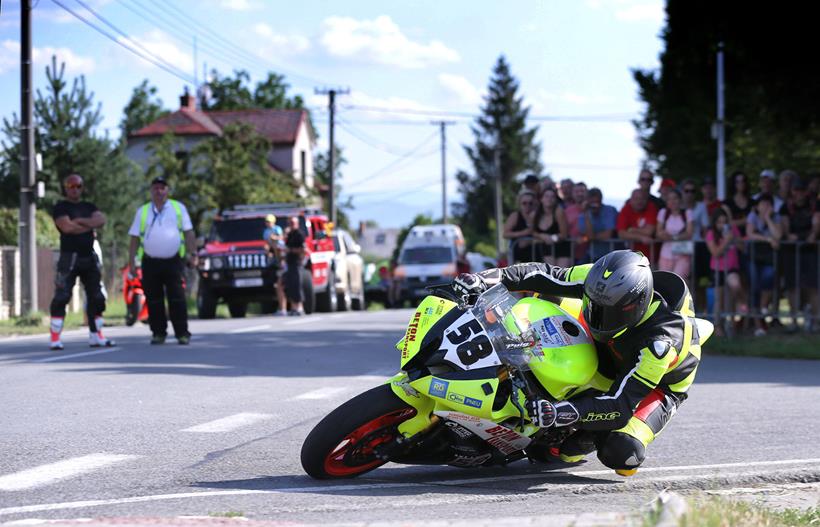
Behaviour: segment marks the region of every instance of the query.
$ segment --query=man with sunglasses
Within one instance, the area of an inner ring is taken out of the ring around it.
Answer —
[[[597,449],[599,461],[624,476],[633,475],[644,460],[646,448],[664,428],[686,398],[688,390],[694,380],[701,352],[692,299],[684,280],[670,272],[652,271],[648,259],[639,252],[618,249],[607,254],[594,263],[565,268],[534,262],[487,270],[476,274],[461,274],[454,279],[453,288],[461,295],[476,295],[499,282],[512,291],[532,291],[543,295],[583,299],[582,320],[594,341],[599,359],[597,379],[601,379],[600,390],[557,403],[542,399],[530,400],[527,406],[532,422],[542,428],[572,426],[579,429],[560,446],[560,458],[566,462],[579,462],[586,455]]]
[[[94,230],[103,226],[106,220],[105,216],[93,203],[82,200],[83,180],[78,174],[70,174],[63,182],[64,199],[55,204],[52,214],[56,226],[60,234],[60,254],[57,265],[55,280],[55,292],[50,307],[51,322],[50,327],[50,350],[64,350],[61,335],[67,305],[71,298],[73,288],[78,276],[84,286],[86,297],[86,311],[89,329],[89,345],[93,347],[113,346],[115,342],[103,336],[103,313],[106,307],[106,300],[101,285],[101,263],[93,248],[94,244]]]

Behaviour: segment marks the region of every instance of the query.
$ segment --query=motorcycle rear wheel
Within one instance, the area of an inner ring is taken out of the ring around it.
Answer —
[[[400,435],[397,428],[400,423],[411,418],[416,414],[416,410],[400,399],[393,393],[389,385],[384,384],[367,391],[341,405],[319,422],[306,438],[301,451],[301,463],[307,474],[316,479],[338,479],[355,477],[370,471],[387,462],[375,456],[375,447],[393,441]]]
[[[133,326],[138,319],[141,311],[144,304],[144,296],[140,294],[134,294],[131,303],[127,307],[125,321],[127,326]]]

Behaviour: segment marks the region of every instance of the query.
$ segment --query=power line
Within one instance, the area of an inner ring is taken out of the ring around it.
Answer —
[[[342,105],[344,110],[386,113],[426,116],[442,116],[468,118],[475,118],[481,115],[469,112],[442,110],[428,110],[404,108],[393,108],[372,106],[356,105]],[[634,116],[626,114],[602,114],[600,115],[563,115],[549,116],[545,115],[539,116],[528,116],[527,120],[540,121],[583,122],[617,122],[630,121]]]
[[[412,156],[429,143],[433,139],[438,136],[438,130],[427,137],[419,144],[405,154],[387,164],[370,175],[360,180],[351,183],[348,188],[356,186],[371,180],[382,175],[386,172],[394,168],[398,165],[406,161]],[[438,151],[438,147],[411,160],[411,164]]]
[[[183,71],[161,58],[156,56],[148,49],[109,21],[98,13],[82,0],[75,0],[77,3],[88,11],[107,26],[119,34],[131,44],[137,47],[147,54],[155,58],[170,68],[174,69],[181,73],[185,73]]]
[[[158,26],[161,26],[168,31],[168,35],[176,40],[186,46],[191,42],[178,35],[181,33],[187,35],[193,39],[196,35],[180,24],[175,21],[166,19],[140,4],[136,3],[132,5],[125,0],[119,0],[120,5],[142,19],[148,19]],[[205,49],[204,54],[228,66],[235,66],[236,59],[223,54],[221,49],[211,43],[206,39],[199,37],[197,40],[197,44]]]
[[[169,68],[165,66],[160,62],[150,56],[145,55],[139,51],[127,45],[106,31],[65,5],[59,0],[53,0],[51,1],[76,18],[114,42],[130,52],[151,63],[170,74],[186,82],[192,82],[193,78]]]
[[[339,120],[338,122],[339,126],[361,142],[371,147],[396,156],[402,156],[406,154],[406,151],[380,141],[374,138],[365,132],[357,128],[352,126],[345,120]]]
[[[261,58],[251,53],[227,39],[203,23],[196,20],[188,13],[183,11],[171,2],[162,3],[156,0],[149,0],[167,14],[175,18],[181,18],[189,22],[209,34],[227,48],[225,51],[232,50],[242,56],[254,63],[259,63]],[[292,78],[299,79],[312,84],[322,85],[327,82],[318,80],[292,71],[288,72],[272,61],[263,59],[265,63],[275,67],[278,70]],[[171,14],[166,8],[173,10],[177,14]]]

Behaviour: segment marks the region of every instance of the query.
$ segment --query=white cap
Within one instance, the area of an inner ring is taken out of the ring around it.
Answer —
[[[761,172],[759,177],[762,178],[767,178],[774,179],[776,178],[776,174],[774,170],[772,169],[766,169]]]

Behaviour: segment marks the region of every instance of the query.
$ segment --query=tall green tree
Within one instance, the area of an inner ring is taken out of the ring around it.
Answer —
[[[815,20],[810,4],[789,0],[772,9],[731,0],[708,2],[704,0],[668,0],[666,6],[667,22],[662,34],[664,45],[659,70],[635,70],[633,74],[647,109],[636,124],[647,160],[662,176],[677,179],[715,174],[716,144],[710,133],[716,114],[716,59],[719,42],[724,47],[727,151],[726,158],[728,170],[739,168],[755,173],[764,168],[793,168],[801,172],[816,169],[820,160],[820,109],[816,95],[820,89],[820,71],[806,65],[816,63]]]
[[[543,169],[540,159],[541,147],[536,141],[537,127],[527,127],[526,121],[529,111],[518,92],[520,84],[511,73],[509,63],[500,55],[494,67],[481,113],[471,128],[475,141],[474,145],[464,147],[473,166],[471,172],[460,170],[457,174],[462,201],[455,204],[454,212],[471,246],[489,243],[494,239],[494,183],[496,175],[495,154],[498,149],[500,157],[500,172],[504,214],[514,208],[519,187],[518,176],[527,173],[540,174]]]
[[[148,81],[146,78],[142,83],[133,89],[131,97],[123,110],[123,117],[120,123],[121,137],[121,141],[125,141],[130,134],[142,128],[170,112],[164,108],[162,100],[156,96],[157,92],[156,86],[149,85]]]

